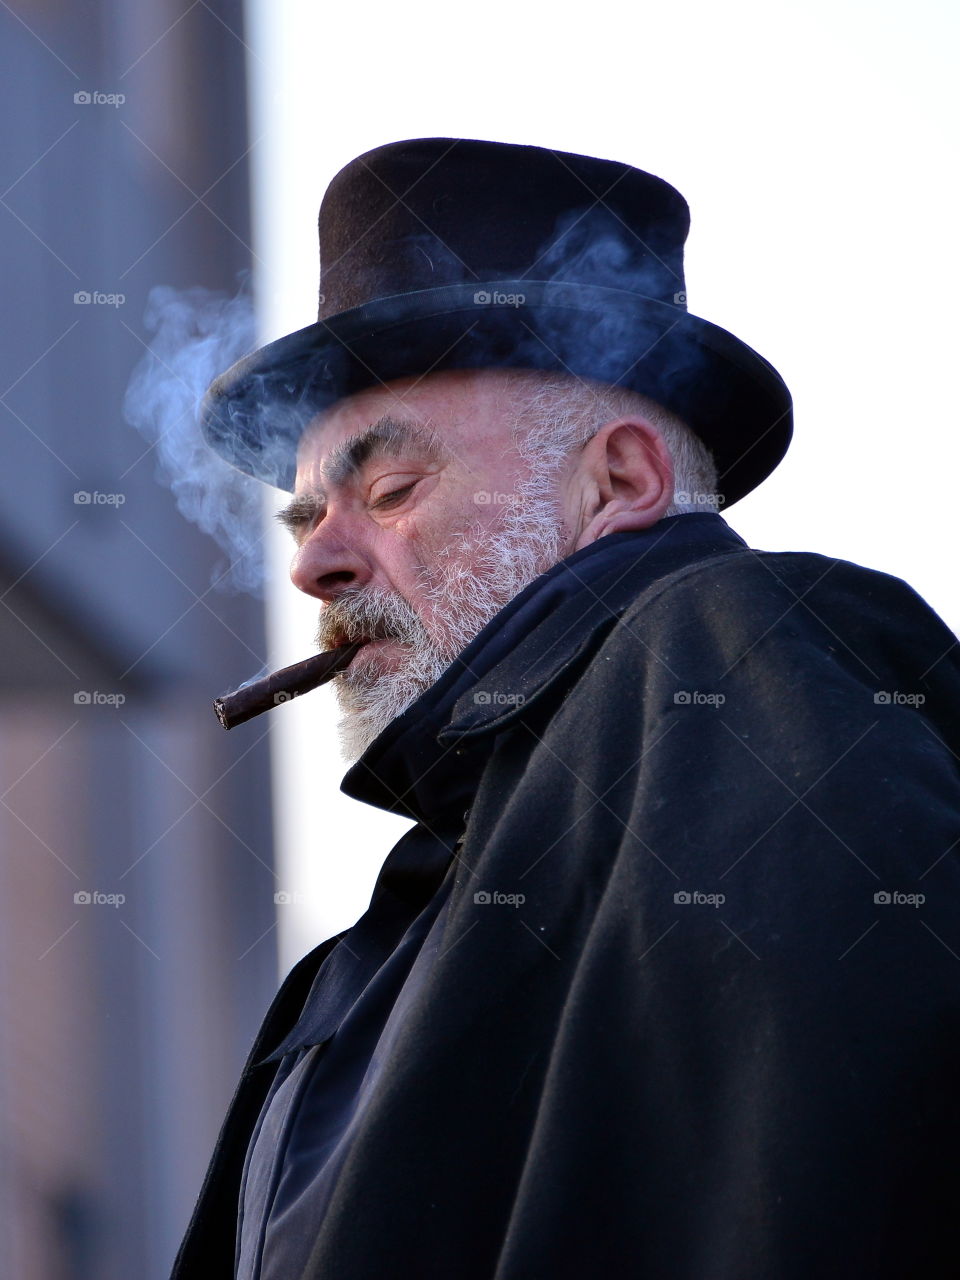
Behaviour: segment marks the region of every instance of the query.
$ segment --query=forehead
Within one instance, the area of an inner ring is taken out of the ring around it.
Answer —
[[[489,447],[500,447],[514,424],[504,378],[495,371],[462,372],[454,371],[385,384],[344,399],[309,422],[298,447],[298,486],[307,477],[332,479],[329,469],[343,470],[349,445],[375,438],[380,445],[421,447],[421,452],[442,449],[454,458],[471,456]],[[360,464],[365,449],[358,449]]]

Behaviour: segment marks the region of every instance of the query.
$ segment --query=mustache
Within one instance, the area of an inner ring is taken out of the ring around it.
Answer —
[[[316,639],[319,648],[326,649],[361,640],[391,639],[405,645],[418,646],[428,641],[429,637],[421,619],[406,599],[397,593],[381,588],[348,587],[338,596],[324,605],[320,613]]]

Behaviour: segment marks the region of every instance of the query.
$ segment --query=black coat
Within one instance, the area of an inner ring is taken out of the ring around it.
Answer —
[[[443,952],[415,1001],[321,1224],[304,1279],[531,1280],[538,1277],[626,1276],[668,1280],[934,1279],[960,1274],[955,1222],[960,1214],[960,928],[957,917],[960,837],[960,671],[955,638],[907,585],[887,576],[815,555],[754,553],[715,516],[683,516],[643,534],[614,535],[569,559],[511,603],[435,687],[380,737],[344,781],[347,792],[420,819],[384,865],[369,913],[346,936],[355,953],[352,981],[361,987],[438,881],[415,870],[418,843],[440,874],[453,849]],[[247,1143],[279,1054],[324,958],[337,965],[337,937],[305,957],[285,980],[250,1054],[173,1275],[179,1280],[218,1280],[232,1275],[239,1178]],[[315,1042],[336,1032],[336,1014],[326,1010]]]

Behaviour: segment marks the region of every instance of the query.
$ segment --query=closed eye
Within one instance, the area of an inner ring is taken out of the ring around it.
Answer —
[[[415,487],[417,480],[390,492],[384,495],[371,504],[372,508],[377,509],[391,505],[401,500]]]

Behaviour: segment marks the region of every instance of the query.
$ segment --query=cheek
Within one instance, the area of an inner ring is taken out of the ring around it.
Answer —
[[[396,559],[394,563],[403,577],[402,592],[414,607],[432,613],[434,607],[443,606],[429,600],[429,595],[443,597],[451,579],[464,570],[476,572],[480,558],[479,546],[489,521],[487,513],[469,501],[457,507],[450,505],[439,511],[414,513],[397,522],[394,531],[402,541],[402,570]]]
[[[485,509],[471,508],[453,513],[423,544],[424,552],[441,570],[445,566],[458,566],[474,568],[482,554],[483,547],[488,541],[493,522]]]
[[[490,515],[489,508],[475,503],[471,493],[457,499],[428,504],[397,520],[393,530],[417,555],[421,561],[444,560],[466,553],[475,544],[489,522]]]

